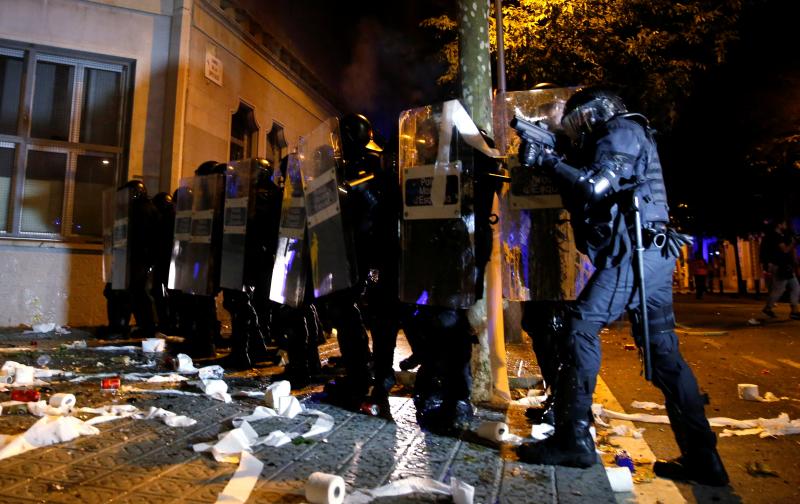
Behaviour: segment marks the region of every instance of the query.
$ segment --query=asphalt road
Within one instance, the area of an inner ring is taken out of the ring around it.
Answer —
[[[764,323],[765,316],[760,312],[764,302],[712,294],[701,300],[696,300],[693,295],[676,295],[675,310],[680,327],[681,352],[694,370],[701,388],[711,399],[706,411],[708,417],[728,417],[736,419],[773,418],[785,411],[792,420],[800,418],[800,321],[788,320],[789,306],[783,303],[776,310],[779,318]],[[760,439],[757,435],[719,438],[718,447],[731,479],[731,488],[721,489],[680,484],[679,488],[688,502],[726,502],[767,503],[800,502],[800,434]],[[632,344],[627,323],[619,322],[602,334],[604,356],[601,375],[628,413],[645,412],[629,407],[633,400],[664,403],[660,391],[640,377],[640,365],[635,351],[625,350],[625,344]],[[670,428],[665,425],[637,423],[638,427],[645,427],[644,437],[658,458],[669,458],[679,455]],[[775,402],[756,402],[739,399],[736,386],[741,383],[757,384],[762,396],[769,391],[777,396],[792,398]],[[758,475],[748,471],[748,466],[758,462],[764,464],[778,475]]]

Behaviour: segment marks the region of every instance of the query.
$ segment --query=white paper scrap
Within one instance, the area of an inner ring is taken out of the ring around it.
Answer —
[[[183,353],[179,353],[176,357],[177,367],[176,371],[180,373],[191,374],[198,372],[198,368],[195,367],[191,358],[191,357]]]
[[[61,347],[65,349],[86,349],[88,345],[87,344],[86,340],[77,340],[70,343],[62,344]]]
[[[542,440],[546,439],[552,435],[555,430],[553,426],[548,424],[533,424],[531,431],[531,437],[537,440]]]
[[[186,427],[194,425],[198,422],[197,421],[184,415],[178,415],[175,413],[161,408],[151,407],[148,413],[143,415],[141,414],[134,415],[134,418],[141,419],[159,419],[165,424],[171,427]]]
[[[95,346],[88,349],[95,351],[102,351],[117,352],[115,351],[124,352],[135,352],[140,349],[140,347],[132,346]]]
[[[442,495],[451,495],[451,485],[446,484],[429,478],[415,477],[411,477],[399,480],[386,485],[372,489],[357,490],[345,497],[344,504],[366,504],[378,498],[402,496],[416,493]]]
[[[248,499],[254,487],[263,468],[263,464],[259,459],[246,452],[242,452],[241,459],[239,465],[233,476],[220,495],[218,496],[217,503],[245,503]]]
[[[82,435],[95,435],[99,433],[98,429],[74,417],[68,416],[44,416],[35,423],[24,433],[16,435],[7,435],[0,438],[0,460],[20,454],[34,449],[58,443],[70,441]]]
[[[176,373],[174,373],[167,375],[156,375],[146,379],[145,381],[149,383],[172,383],[186,381],[189,379]]]
[[[656,409],[666,409],[665,405],[659,404],[654,402],[640,401],[632,401],[631,406],[632,408],[639,409],[651,410]]]

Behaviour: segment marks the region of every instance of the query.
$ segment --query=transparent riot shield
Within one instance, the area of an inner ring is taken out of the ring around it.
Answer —
[[[168,279],[168,289],[190,292],[192,288],[193,259],[189,255],[189,244],[191,240],[193,196],[193,188],[194,180],[192,176],[180,180],[179,186],[176,192],[174,201],[176,212],[174,227],[174,239]]]
[[[352,239],[343,215],[338,184],[337,159],[341,159],[341,146],[337,118],[331,118],[321,124],[309,134],[301,139],[298,152],[302,177],[308,228],[308,241],[315,297],[319,297],[351,287],[357,283],[357,276]]]
[[[123,290],[129,288],[130,274],[130,259],[128,239],[129,235],[130,197],[130,190],[127,188],[123,188],[116,191],[114,195],[114,217],[112,243],[111,281],[113,290]]]
[[[115,211],[115,191],[112,187],[102,192],[102,221],[103,243],[103,283],[112,283],[113,236]]]
[[[225,174],[211,174],[194,177],[191,228],[191,236],[189,244],[189,255],[192,260],[192,276],[190,293],[198,295],[215,295],[219,288],[220,263],[221,255],[222,222],[224,210],[225,182]]]
[[[255,195],[258,172],[261,168],[257,159],[248,159],[229,163],[229,168],[226,174],[221,263],[220,270],[220,287],[228,289],[241,290],[245,284],[245,277],[248,259],[247,254],[248,224],[253,225],[255,214]]]
[[[497,156],[496,150],[490,149],[466,111],[457,100],[401,112],[399,121],[400,135],[399,164],[403,204],[403,213],[401,221],[400,298],[404,302],[452,308],[467,308],[473,305],[476,299],[477,274],[475,252],[474,183],[474,153],[476,148],[491,156]]]
[[[535,174],[533,170],[520,166],[517,155],[520,143],[519,135],[508,124],[517,113],[530,120],[543,121],[552,131],[559,132],[565,102],[578,88],[557,88],[505,93],[496,97],[494,105],[494,128],[499,146],[507,153],[511,184],[506,184],[501,195],[501,262],[504,298],[514,301],[545,300],[574,300],[588,278],[587,262],[576,249],[568,213],[563,207],[557,188],[549,177]]]
[[[306,213],[300,168],[300,160],[296,154],[290,154],[288,158],[281,212],[281,216],[275,261],[272,273],[270,289],[270,300],[294,307],[300,306],[304,298],[307,275],[304,258],[306,243],[305,237],[306,227]]]

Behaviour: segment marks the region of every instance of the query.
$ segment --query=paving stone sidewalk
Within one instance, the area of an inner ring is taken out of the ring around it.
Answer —
[[[250,414],[259,401],[255,399],[237,399],[227,404],[204,397],[126,393],[113,396],[95,394],[97,383],[52,382],[51,386],[56,393],[79,389],[79,406],[132,403],[144,411],[152,405],[197,419],[196,426],[173,429],[156,420],[122,419],[98,425],[100,435],[80,437],[73,441],[34,450],[0,461],[0,502],[102,503],[214,503],[238,466],[216,462],[209,453],[195,453],[191,445],[216,439],[218,433],[232,429],[231,419]],[[303,398],[304,406],[321,410],[333,416],[335,425],[325,438],[302,444],[288,444],[278,448],[259,446],[253,454],[265,464],[249,502],[305,503],[303,488],[308,475],[316,470],[342,475],[349,490],[368,489],[411,476],[428,477],[447,482],[452,476],[475,486],[475,503],[571,503],[576,502],[615,503],[602,466],[579,470],[526,464],[515,461],[510,450],[422,432],[416,424],[413,402],[407,397],[391,397],[391,420],[350,412],[319,402],[314,394]],[[305,432],[311,417],[302,415],[290,420],[275,417],[251,423],[260,436],[275,430]],[[17,434],[37,419],[29,417],[0,416],[0,434]],[[450,502],[449,498],[417,494],[409,497],[383,498],[376,502]],[[504,420],[502,412],[479,409],[474,427],[482,420]],[[61,354],[64,362],[78,357]],[[237,387],[235,379],[229,382],[233,390]]]

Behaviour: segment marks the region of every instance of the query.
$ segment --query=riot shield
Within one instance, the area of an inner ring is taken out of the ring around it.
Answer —
[[[564,209],[556,186],[549,177],[535,174],[533,170],[519,165],[517,154],[520,142],[519,136],[508,124],[517,113],[531,120],[543,121],[553,131],[559,131],[565,102],[578,88],[556,88],[514,92],[497,96],[494,105],[494,129],[500,146],[508,156],[511,183],[505,186],[501,195],[501,262],[504,298],[514,301],[545,300],[566,300],[575,299],[590,275],[589,264],[576,249],[568,212]]]
[[[189,245],[189,255],[193,261],[192,270],[191,288],[188,292],[198,295],[214,296],[219,288],[219,279],[220,271],[222,222],[224,210],[225,182],[225,174],[211,174],[194,177],[191,227],[191,235]]]
[[[103,243],[103,267],[102,271],[104,283],[112,283],[113,238],[115,210],[115,191],[112,187],[102,192],[102,221]]]
[[[189,254],[191,237],[193,194],[192,190],[194,181],[192,176],[180,180],[179,187],[176,192],[174,202],[176,210],[174,228],[174,238],[167,285],[169,289],[190,292],[192,287],[193,260]]]
[[[302,177],[308,228],[309,250],[312,268],[312,277],[315,297],[319,297],[354,286],[357,281],[353,242],[343,215],[338,183],[337,162],[342,158],[337,118],[330,118],[301,140],[299,146],[300,169]]]
[[[474,180],[475,172],[475,149],[493,157],[498,153],[490,149],[466,111],[456,99],[448,102],[405,111],[401,113],[399,122],[400,134],[399,164],[403,204],[399,290],[400,298],[403,302],[451,308],[467,308],[475,304],[478,278],[475,254]]]
[[[248,159],[229,163],[229,168],[226,174],[223,229],[220,274],[220,286],[227,289],[242,290],[246,280],[246,268],[251,267],[248,263],[247,253],[248,249],[248,233],[251,235],[249,239],[253,240],[252,233],[253,229],[248,230],[248,224],[251,228],[254,224],[256,183],[261,165],[257,159]]]
[[[272,272],[269,298],[273,301],[294,307],[299,307],[304,299],[306,282],[306,274],[304,257],[306,244],[305,236],[306,226],[306,213],[300,168],[300,161],[297,155],[291,153],[288,158],[286,171],[277,249],[275,253],[275,260]]]
[[[111,281],[113,290],[124,290],[129,287],[130,277],[130,258],[128,238],[129,238],[130,196],[130,189],[126,188],[121,188],[116,191],[114,195],[114,216],[112,244]]]

